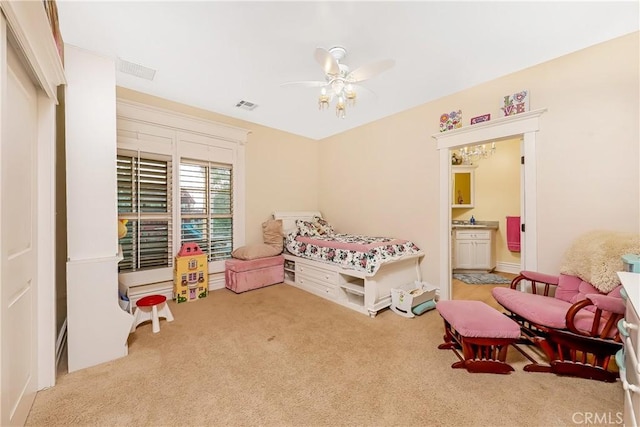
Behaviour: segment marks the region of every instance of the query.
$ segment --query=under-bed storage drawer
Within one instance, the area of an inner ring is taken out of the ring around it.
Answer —
[[[337,295],[337,285],[330,284],[305,275],[300,275],[298,272],[296,275],[296,284],[313,293],[315,293],[326,298],[335,299]]]
[[[311,278],[316,279],[321,282],[325,282],[331,284],[337,285],[338,281],[338,273],[333,271],[326,270],[310,266],[297,262],[296,265],[296,276],[302,275]]]

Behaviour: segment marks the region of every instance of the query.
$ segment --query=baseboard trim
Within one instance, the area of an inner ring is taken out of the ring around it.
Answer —
[[[209,291],[226,288],[225,287],[225,276],[223,272],[221,273],[216,273],[209,275]]]
[[[64,347],[66,343],[67,333],[67,319],[66,317],[60,329],[56,342],[55,355],[56,353],[55,360],[55,365],[56,369],[58,368],[62,355],[64,351]]]
[[[496,266],[495,271],[513,274],[519,274],[521,270],[521,265],[518,263],[516,263],[498,262]]]

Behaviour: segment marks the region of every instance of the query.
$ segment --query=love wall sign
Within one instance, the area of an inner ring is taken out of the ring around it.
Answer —
[[[517,114],[522,113],[529,110],[529,93],[526,89],[517,93],[511,95],[507,95],[503,97],[503,104],[500,109],[505,117]]]

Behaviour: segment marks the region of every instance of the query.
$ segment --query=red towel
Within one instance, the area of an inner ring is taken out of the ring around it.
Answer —
[[[507,245],[509,250],[513,252],[520,252],[520,216],[506,216],[506,227]]]

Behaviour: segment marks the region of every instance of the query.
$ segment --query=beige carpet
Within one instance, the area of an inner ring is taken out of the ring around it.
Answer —
[[[238,295],[225,289],[212,292],[205,300],[177,305],[170,302],[175,321],[169,324],[162,320],[160,333],[152,334],[150,324],[142,324],[130,337],[128,356],[99,366],[60,376],[56,387],[38,393],[27,422],[28,426],[130,426],[499,426],[565,426],[583,422],[585,413],[608,414],[612,420],[623,410],[623,392],[620,382],[614,384],[521,371],[526,359],[511,348],[509,359],[517,371],[509,375],[473,374],[449,368],[457,360],[451,351],[436,349],[442,338],[443,324],[435,309],[413,319],[405,319],[386,309],[373,319],[287,285],[277,285]]]

